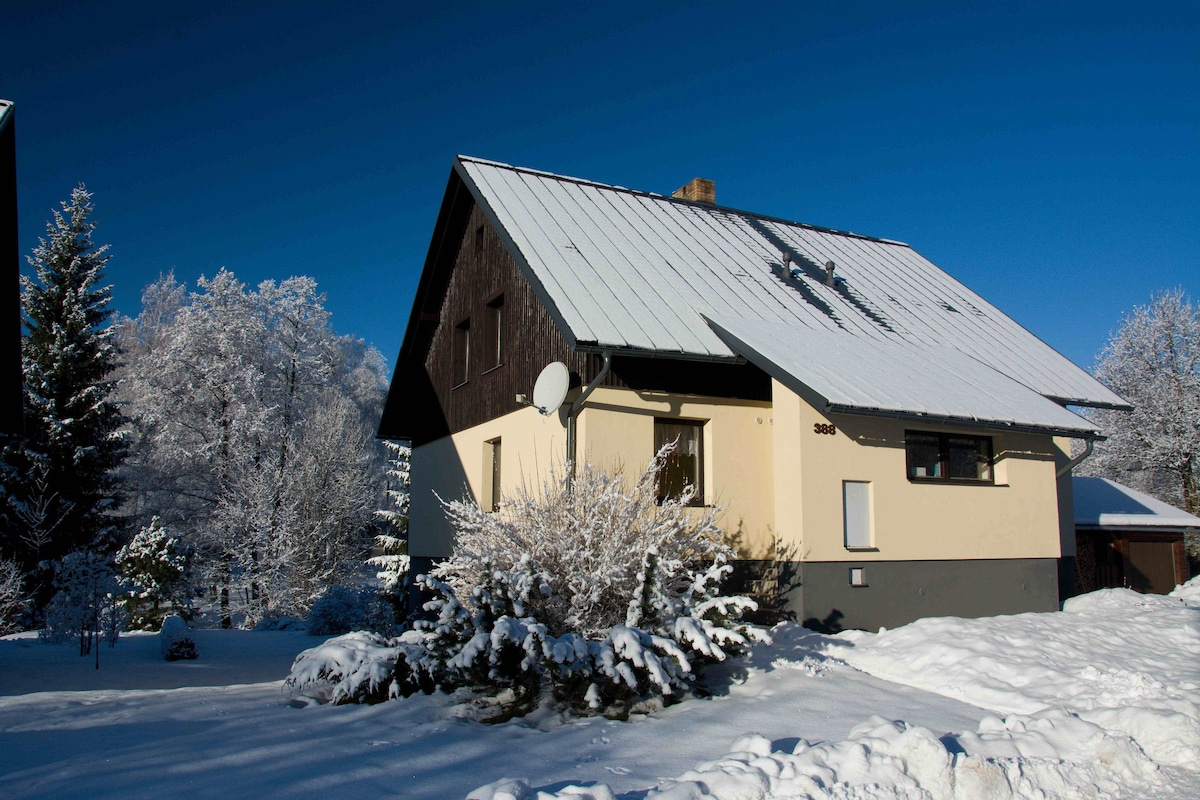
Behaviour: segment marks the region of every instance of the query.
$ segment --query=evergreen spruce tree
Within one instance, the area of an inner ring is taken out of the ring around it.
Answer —
[[[112,473],[124,457],[126,448],[119,430],[125,420],[109,397],[115,386],[114,372],[118,352],[111,338],[110,287],[102,285],[108,247],[94,245],[91,196],[81,184],[47,224],[47,233],[28,259],[36,276],[22,277],[23,345],[25,436],[4,450],[6,503],[2,553],[19,561],[27,573],[33,571],[41,561],[62,559],[67,553],[81,550],[112,551],[118,543],[118,519],[113,513],[120,500]]]

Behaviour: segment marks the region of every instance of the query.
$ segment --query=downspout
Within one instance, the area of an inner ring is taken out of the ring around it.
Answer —
[[[612,351],[606,349],[603,353],[603,366],[592,382],[588,384],[580,395],[573,403],[569,411],[567,421],[567,448],[568,464],[566,480],[569,493],[576,466],[576,451],[577,447],[576,418],[584,403],[590,395],[599,385],[609,373],[611,367]]]
[[[1061,478],[1072,470],[1086,459],[1092,455],[1095,441],[1095,437],[1087,437],[1085,440],[1085,450],[1079,455],[1073,458],[1056,471],[1056,478]]]

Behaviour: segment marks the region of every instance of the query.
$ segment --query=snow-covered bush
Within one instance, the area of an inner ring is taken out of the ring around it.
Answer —
[[[159,636],[161,650],[165,660],[170,661],[189,659],[197,659],[198,653],[194,639],[186,621],[179,615],[168,615],[163,620]]]
[[[265,616],[255,624],[253,630],[258,631],[307,631],[309,622],[287,614],[276,614],[272,613]]]
[[[308,619],[307,631],[312,635],[334,635],[356,630],[366,630],[386,635],[394,633],[395,623],[392,607],[376,590],[368,587],[353,587],[342,585],[336,585],[331,587],[314,603]]]
[[[316,647],[305,650],[297,656],[286,682],[292,689],[310,692],[336,705],[351,703],[375,703],[423,691],[430,694],[435,688],[433,682],[422,676],[419,668],[409,661],[421,662],[423,653],[420,636],[409,632],[392,639],[365,631],[357,631],[332,638]]]
[[[444,502],[446,513],[455,531],[455,554],[435,570],[436,576],[450,585],[459,597],[469,598],[474,588],[484,584],[486,569],[512,570],[525,558],[552,583],[553,591],[531,595],[529,613],[545,625],[552,636],[572,632],[594,639],[602,638],[612,626],[625,623],[631,600],[642,591],[643,556],[654,550],[658,563],[653,579],[664,597],[676,593],[681,582],[687,582],[693,570],[718,558],[728,559],[732,554],[715,522],[719,509],[689,507],[695,487],[688,487],[681,498],[657,502],[658,475],[673,445],[667,445],[631,484],[620,468],[605,470],[586,463],[569,486],[556,469],[536,491],[525,487],[506,497],[504,513],[492,513],[469,501]]]
[[[0,635],[11,633],[19,629],[18,620],[26,608],[26,598],[23,592],[23,576],[19,565],[13,561],[0,559]]]
[[[192,588],[190,582],[193,549],[168,532],[157,515],[149,525],[141,529],[117,554],[115,560],[122,573],[122,584],[128,589],[124,605],[130,617],[130,628],[142,630],[154,630],[161,625],[165,617],[173,613],[188,619],[192,614]]]
[[[56,565],[53,583],[56,592],[46,609],[45,627],[39,633],[39,638],[50,643],[61,643],[74,639],[78,639],[81,655],[88,655],[101,638],[114,646],[127,622],[126,614],[119,602],[119,590],[112,562],[91,551],[77,551],[66,556]]]
[[[455,555],[416,582],[431,599],[423,607],[433,618],[418,621],[404,639],[342,638],[301,654],[289,681],[295,687],[326,680],[344,701],[369,702],[434,686],[447,690],[468,688],[502,706],[498,719],[527,712],[548,695],[561,706],[587,713],[625,714],[641,700],[677,698],[694,686],[700,667],[739,653],[764,635],[739,621],[755,604],[747,598],[720,596],[719,584],[729,574],[731,553],[714,522],[716,509],[688,509],[689,495],[659,503],[656,497],[657,474],[671,450],[664,448],[636,481],[628,483],[621,472],[584,467],[569,489],[553,474],[537,493],[522,491],[511,497],[503,514],[489,513],[466,501],[444,504],[457,532]]]

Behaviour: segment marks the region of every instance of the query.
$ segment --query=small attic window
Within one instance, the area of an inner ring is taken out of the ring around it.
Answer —
[[[455,387],[467,383],[470,353],[470,333],[471,321],[469,317],[457,323],[453,332],[452,351],[452,366],[451,386]]]
[[[485,307],[482,352],[483,357],[482,368],[485,372],[505,364],[505,341],[506,311],[504,294],[500,294],[488,302]]]

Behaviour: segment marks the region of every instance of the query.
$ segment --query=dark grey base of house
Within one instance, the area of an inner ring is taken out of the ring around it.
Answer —
[[[1061,557],[1058,561],[1059,598],[1060,604],[1064,601],[1079,594],[1077,578],[1077,567],[1075,557]]]
[[[1053,611],[1059,609],[1059,564],[1057,558],[941,561],[787,562],[777,564],[782,617],[803,623],[807,627],[828,632],[850,629],[873,630],[898,627],[923,617],[946,616],[977,617],[1037,611]],[[864,586],[851,585],[851,568],[861,568]]]

